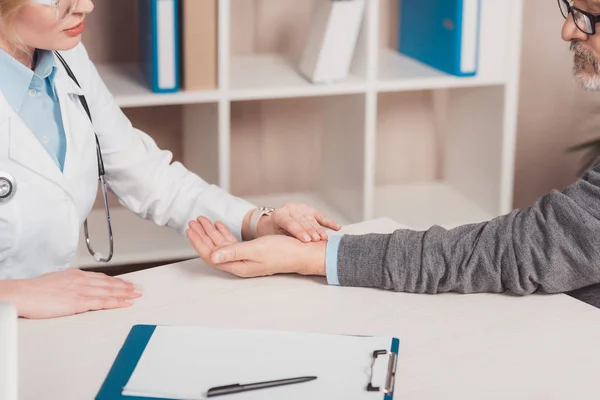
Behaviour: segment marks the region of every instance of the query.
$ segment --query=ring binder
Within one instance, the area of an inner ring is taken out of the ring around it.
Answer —
[[[393,393],[395,380],[396,366],[397,365],[396,358],[396,354],[390,351],[384,350],[377,350],[373,352],[373,359],[371,367],[371,376],[370,381],[367,386],[367,391],[372,392],[377,392],[381,391],[381,387],[376,387],[372,385],[374,371],[374,367],[378,357],[384,355],[389,355],[388,368],[385,387],[382,391],[387,395]]]

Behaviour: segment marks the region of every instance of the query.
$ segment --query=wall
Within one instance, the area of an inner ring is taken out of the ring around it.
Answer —
[[[600,94],[584,91],[578,87],[571,75],[572,55],[569,50],[569,44],[561,40],[561,30],[564,20],[555,1],[543,0],[524,0],[524,17],[521,80],[515,182],[514,207],[527,206],[552,189],[561,189],[577,180],[577,173],[581,163],[581,153],[570,153],[566,151],[570,146],[600,135]]]

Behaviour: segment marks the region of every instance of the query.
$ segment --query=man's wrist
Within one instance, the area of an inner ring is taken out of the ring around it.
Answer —
[[[304,271],[301,272],[302,275],[326,276],[326,257],[327,241],[322,240],[320,241],[303,244],[301,245],[306,246],[306,253],[308,257],[304,266]]]

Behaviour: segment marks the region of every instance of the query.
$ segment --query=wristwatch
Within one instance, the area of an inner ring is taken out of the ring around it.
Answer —
[[[258,207],[252,212],[249,225],[250,229],[251,239],[256,239],[258,236],[258,222],[262,216],[268,216],[272,215],[275,209],[271,207]]]

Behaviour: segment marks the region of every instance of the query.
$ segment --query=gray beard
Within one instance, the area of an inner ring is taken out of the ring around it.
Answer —
[[[600,64],[594,53],[589,49],[582,46],[580,42],[572,41],[569,49],[574,53],[574,57],[573,74],[578,84],[586,91],[600,91]],[[594,74],[586,71],[586,62],[594,68]]]

